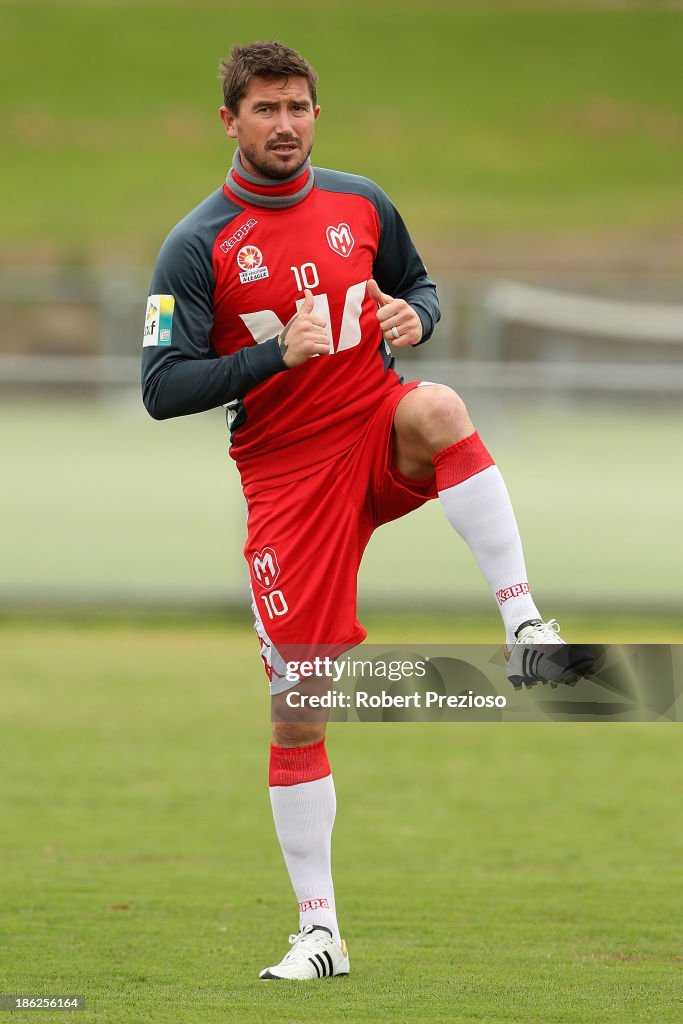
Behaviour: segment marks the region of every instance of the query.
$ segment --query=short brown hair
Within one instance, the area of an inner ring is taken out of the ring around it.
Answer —
[[[300,76],[307,80],[313,105],[317,104],[317,74],[307,61],[296,51],[277,41],[272,40],[255,42],[245,46],[234,45],[230,57],[222,60],[219,66],[219,77],[222,83],[224,104],[229,110],[236,114],[241,100],[246,94],[252,77],[259,77],[267,79],[287,78],[291,76]]]

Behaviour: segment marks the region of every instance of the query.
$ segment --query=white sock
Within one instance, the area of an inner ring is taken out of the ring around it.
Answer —
[[[510,647],[515,641],[515,632],[524,621],[541,618],[530,592],[520,536],[507,488],[499,471],[476,434],[475,434],[435,456],[439,497],[449,522],[468,544],[498,603],[506,631],[506,644]],[[473,474],[443,489],[438,485],[459,478],[444,461],[458,457],[458,449],[464,444],[465,472],[473,468]],[[477,468],[485,462],[485,468]]]
[[[270,796],[276,830],[291,881],[299,906],[299,928],[313,924],[329,928],[335,940],[341,942],[336,910],[331,868],[331,838],[336,809],[336,799],[333,779],[329,773],[323,777],[294,784],[270,785]],[[284,754],[300,755],[311,748],[284,749]],[[273,777],[271,756],[271,782]],[[280,752],[284,748],[273,748]]]

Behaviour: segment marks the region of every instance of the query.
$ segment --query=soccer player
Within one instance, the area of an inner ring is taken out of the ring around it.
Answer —
[[[568,682],[590,672],[592,654],[560,640],[555,622],[544,622],[532,598],[514,514],[502,476],[472,423],[462,399],[448,387],[426,382],[404,383],[394,370],[391,349],[420,344],[429,339],[440,316],[436,291],[396,209],[376,183],[356,175],[311,166],[310,157],[318,114],[316,73],[300,54],[273,40],[235,48],[221,66],[224,103],[219,112],[227,135],[238,143],[226,181],[172,230],[158,256],[147,306],[143,348],[143,392],[146,408],[157,420],[227,406],[232,456],[238,466],[248,511],[248,535],[244,551],[250,569],[255,627],[274,700],[290,687],[278,651],[283,645],[322,645],[336,656],[361,642],[367,634],[356,618],[357,571],[364,550],[375,528],[438,497],[448,521],[470,547],[499,606],[505,630],[508,677],[516,686],[539,679]],[[284,960],[260,973],[263,979],[312,979],[349,973],[349,958],[338,927],[331,870],[331,836],[335,813],[335,791],[325,750],[325,722],[274,721],[269,776],[274,823],[299,906],[299,929]]]

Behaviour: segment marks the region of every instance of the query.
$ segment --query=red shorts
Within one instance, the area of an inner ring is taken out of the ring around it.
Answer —
[[[261,646],[261,654],[274,694],[293,686],[279,670],[278,647],[293,645],[307,648],[320,645],[333,658],[361,642],[368,635],[356,617],[357,575],[364,550],[376,527],[403,516],[437,495],[435,476],[417,482],[402,476],[393,463],[392,426],[397,403],[418,384],[413,382],[392,390],[379,406],[363,432],[342,456],[319,470],[295,483],[263,490],[248,500],[248,535],[244,551],[250,569],[255,627]]]

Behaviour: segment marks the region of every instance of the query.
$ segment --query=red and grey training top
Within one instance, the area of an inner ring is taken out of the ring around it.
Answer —
[[[364,177],[312,167],[307,163],[302,171],[284,183],[255,184],[257,180],[233,170],[224,187],[212,194],[174,228],[163,245],[155,267],[146,314],[142,368],[143,400],[150,415],[160,420],[231,404],[232,456],[238,464],[245,492],[298,479],[349,448],[384,394],[400,383],[376,318],[377,304],[367,295],[367,280],[373,276],[383,292],[405,300],[418,312],[426,341],[439,318],[437,293],[396,209],[378,186]],[[327,320],[331,356],[314,358],[290,370],[283,363],[276,337],[303,302],[303,288],[311,288],[315,302],[314,313]]]

